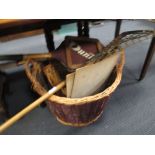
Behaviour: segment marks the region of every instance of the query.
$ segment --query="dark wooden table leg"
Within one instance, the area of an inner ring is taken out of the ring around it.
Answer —
[[[82,22],[78,21],[77,24],[78,36],[82,36]]]
[[[87,21],[78,21],[77,24],[78,32],[78,36],[84,36],[89,37],[89,22]]]
[[[122,21],[121,19],[117,19],[116,22],[115,37],[117,37],[119,35]]]
[[[88,21],[84,21],[84,36],[89,37],[89,22]]]
[[[5,115],[6,115],[6,111],[7,111],[6,107],[4,105],[4,88],[6,81],[7,78],[5,77],[8,76],[4,73],[0,71],[0,116]]]
[[[47,45],[48,50],[51,51],[55,50],[55,48],[53,38],[53,34],[51,28],[47,25],[45,25],[44,28],[45,37]]]
[[[155,51],[155,37],[153,37],[151,42],[150,45],[147,55],[145,59],[145,61],[140,75],[139,80],[139,81],[143,79],[145,76],[148,68],[153,57],[153,55]]]

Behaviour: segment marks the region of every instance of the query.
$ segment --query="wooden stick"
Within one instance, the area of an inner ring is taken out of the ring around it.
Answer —
[[[61,83],[51,89],[45,94],[35,101],[21,111],[7,121],[0,126],[0,133],[1,133],[12,125],[21,118],[28,113],[38,106],[44,101],[50,97],[55,93],[60,90],[64,85],[65,87],[65,81],[62,81]]]
[[[25,60],[26,61],[28,59],[35,59],[39,60],[50,59],[54,56],[53,55],[50,51],[49,53],[44,53],[30,54],[19,54],[5,55],[0,55],[0,61],[16,61],[17,62]]]
[[[51,53],[50,51],[50,53],[46,53],[36,54],[31,54],[25,55],[23,56],[23,60],[18,63],[19,64],[23,64],[24,63],[29,59],[34,59],[38,60],[51,59],[53,57]]]
[[[21,65],[25,64],[27,60],[31,59],[38,60],[44,60],[48,59],[49,60],[53,58],[51,57],[53,57],[51,53],[42,53],[38,54],[32,54],[22,55],[24,56],[20,55],[17,55],[18,56],[23,58],[18,62],[17,61],[13,61],[5,63],[0,64],[0,69],[4,70],[4,69],[16,67]],[[16,55],[5,55],[5,56],[2,56],[3,57],[4,57],[4,58],[4,61],[6,56],[6,59],[7,61],[8,56],[10,60],[11,56],[14,56],[15,58]],[[3,59],[3,58],[1,58],[1,56],[0,57],[0,60]]]

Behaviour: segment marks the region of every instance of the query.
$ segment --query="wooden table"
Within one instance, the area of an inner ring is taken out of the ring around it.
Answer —
[[[5,36],[12,34],[17,34],[22,32],[26,32],[34,30],[43,28],[43,26],[46,20],[38,19],[40,20],[36,19],[38,20],[32,20],[16,19],[0,19],[0,37]]]
[[[78,32],[78,36],[85,36],[89,37],[89,22],[97,21],[100,19],[94,19],[96,20],[90,19],[88,20],[84,19],[80,20],[82,19],[1,19],[0,22],[0,37],[5,36],[12,34],[17,34],[19,33],[31,31],[39,29],[43,29],[44,31],[45,36],[48,49],[50,51],[54,50],[53,34],[52,31],[58,29],[60,29],[62,25],[73,23],[77,23]],[[116,20],[116,26],[115,35],[116,37],[119,33],[121,24],[121,20]]]
[[[42,19],[6,19],[1,19],[0,22],[0,37],[14,34],[18,34],[24,32],[32,31],[34,30],[43,29],[44,31],[45,36],[48,49],[50,50],[48,51],[54,50],[54,48],[53,35],[52,30],[60,29],[62,25],[77,22],[78,30],[78,35],[90,36],[87,34],[89,33],[88,26],[88,21],[78,20],[68,20],[62,19],[64,20],[60,20],[52,19],[54,20]],[[83,27],[84,24],[84,29]]]

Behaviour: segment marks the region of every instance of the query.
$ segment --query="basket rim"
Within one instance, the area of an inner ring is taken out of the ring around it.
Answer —
[[[110,96],[115,90],[120,83],[122,78],[122,73],[125,62],[125,50],[123,49],[121,49],[120,54],[120,61],[116,66],[116,77],[113,83],[103,91],[97,94],[93,95],[80,98],[71,98],[63,97],[56,95],[52,95],[48,100],[48,101],[53,102],[58,104],[69,105],[67,106],[72,105],[77,105],[88,104],[95,101],[102,99],[102,98]],[[34,84],[33,85],[34,87]]]

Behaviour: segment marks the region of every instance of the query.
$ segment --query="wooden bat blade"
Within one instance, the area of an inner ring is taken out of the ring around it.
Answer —
[[[72,90],[71,98],[76,98],[88,96],[94,94],[103,84],[106,81],[114,67],[117,63],[119,55],[118,51],[117,53],[113,54],[114,55],[109,56],[101,61],[94,64],[91,64],[84,67],[80,68],[76,70],[75,75],[74,84]]]

